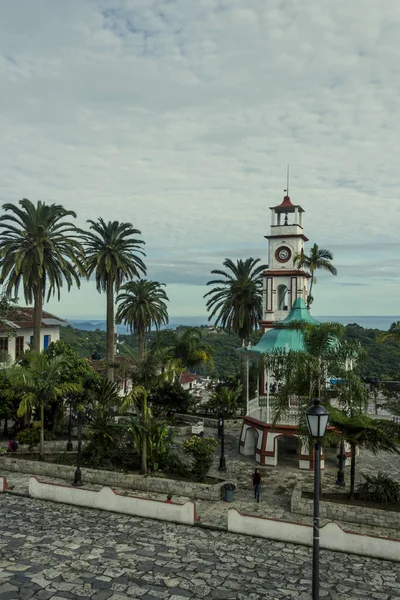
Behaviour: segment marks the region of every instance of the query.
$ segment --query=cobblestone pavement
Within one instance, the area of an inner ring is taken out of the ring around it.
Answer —
[[[245,600],[310,598],[311,554],[309,548],[242,536],[158,522],[109,513],[54,504],[6,494],[0,499],[0,600],[47,600],[76,599],[109,600],[155,599],[182,600],[199,598]],[[333,600],[392,600],[400,598],[400,571],[399,564],[321,551],[321,597]]]

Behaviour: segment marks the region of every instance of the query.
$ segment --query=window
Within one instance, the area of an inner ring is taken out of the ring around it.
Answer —
[[[44,349],[47,349],[51,341],[51,336],[49,335],[44,335]]]
[[[22,355],[24,351],[24,337],[22,336],[17,336],[15,340],[15,359],[18,360]]]
[[[8,352],[8,338],[6,337],[1,337],[0,340],[0,352]]]
[[[288,310],[288,289],[286,285],[279,285],[277,292],[278,292],[278,310]]]

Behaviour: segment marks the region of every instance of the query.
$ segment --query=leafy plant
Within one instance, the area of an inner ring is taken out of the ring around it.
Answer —
[[[213,456],[215,449],[218,444],[217,441],[211,438],[204,438],[197,436],[193,436],[182,444],[182,450],[184,452],[192,457],[193,461],[191,470],[192,474],[196,481],[204,482],[207,474],[211,466]]]
[[[17,442],[22,445],[28,445],[28,449],[31,450],[39,444],[40,440],[40,429],[36,428],[29,428],[31,429],[26,429],[19,432],[16,437]]]
[[[391,478],[387,473],[379,472],[378,475],[374,475],[362,474],[364,481],[357,486],[357,498],[371,502],[392,504],[400,501],[400,483]]]

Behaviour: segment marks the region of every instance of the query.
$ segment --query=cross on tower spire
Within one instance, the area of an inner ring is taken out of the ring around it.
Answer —
[[[289,163],[287,166],[287,189],[284,189],[284,192],[286,192],[286,195],[289,196]]]

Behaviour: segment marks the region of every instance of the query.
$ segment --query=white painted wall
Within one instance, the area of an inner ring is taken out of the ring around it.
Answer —
[[[123,496],[116,493],[110,488],[105,487],[98,491],[40,482],[36,477],[31,477],[29,481],[29,495],[34,498],[97,509],[137,516],[191,525],[195,523],[195,503],[187,501],[184,505],[131,496]]]
[[[395,540],[358,534],[345,531],[337,523],[331,522],[320,529],[320,547],[330,550],[400,562],[400,540]],[[237,509],[231,508],[228,512],[228,531],[231,532],[265,538],[290,543],[312,546],[312,526],[260,517],[254,517],[241,514]]]

